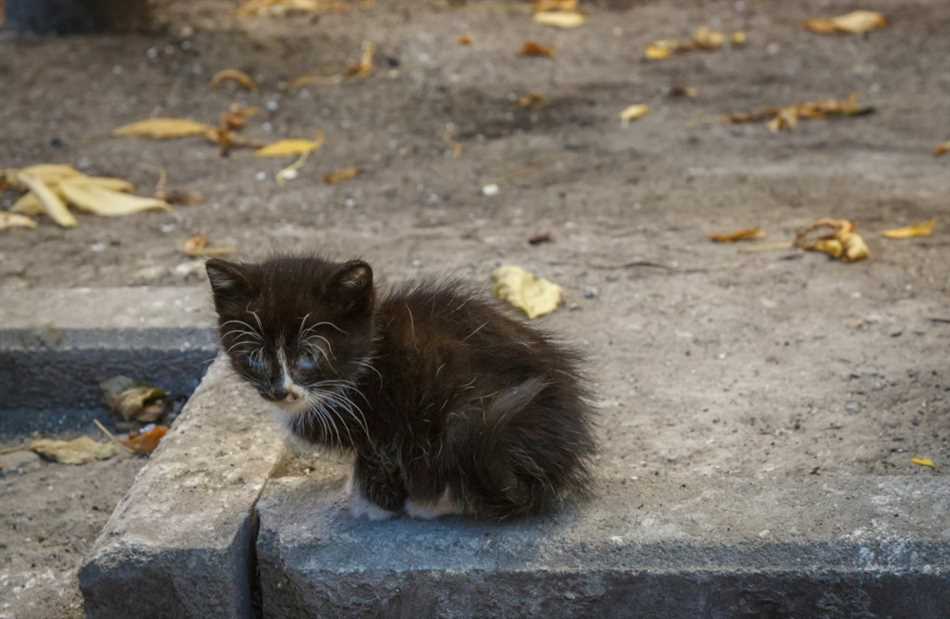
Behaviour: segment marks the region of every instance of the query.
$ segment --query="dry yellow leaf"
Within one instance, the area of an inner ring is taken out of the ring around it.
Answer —
[[[747,42],[747,37],[746,33],[741,31],[737,31],[732,33],[731,38],[731,42],[733,46],[744,46]]]
[[[870,257],[870,251],[863,238],[855,232],[856,228],[853,222],[841,219],[827,219],[820,219],[810,226],[800,231],[796,236],[794,245],[802,250],[822,252],[845,262],[856,262]],[[819,231],[827,231],[824,235],[814,238],[813,233]]]
[[[520,56],[533,57],[539,57],[554,58],[554,52],[553,48],[547,47],[533,41],[526,41],[519,52]]]
[[[66,200],[76,207],[97,215],[111,217],[124,216],[150,210],[173,210],[167,203],[159,199],[134,196],[112,190],[97,184],[87,182],[82,178],[63,181],[59,188]]]
[[[44,211],[60,226],[70,228],[78,226],[78,222],[69,211],[64,203],[59,197],[46,183],[29,173],[20,172],[17,176],[18,180],[34,195],[43,207]]]
[[[209,237],[205,234],[197,234],[186,240],[183,246],[183,252],[187,255],[193,257],[217,257],[231,255],[238,251],[235,246],[210,246]]]
[[[366,41],[363,45],[361,59],[359,63],[353,66],[349,67],[344,75],[349,78],[366,78],[372,75],[375,68],[374,61],[376,46],[372,41]]]
[[[719,49],[724,44],[726,37],[722,32],[715,31],[704,26],[699,28],[693,33],[692,40],[696,47],[700,49],[710,50]]]
[[[842,33],[858,34],[885,27],[888,20],[880,13],[872,11],[859,10],[830,18],[821,18],[811,19],[805,22],[804,27],[813,32],[821,34]]]
[[[553,312],[563,301],[563,288],[545,279],[537,276],[517,266],[502,266],[495,270],[492,275],[494,296],[509,303],[524,312],[530,320]]]
[[[347,167],[327,174],[323,177],[323,181],[327,184],[331,185],[351,180],[360,174],[361,170],[356,167]]]
[[[258,149],[255,154],[260,157],[275,157],[298,156],[309,154],[321,148],[325,140],[324,132],[320,131],[313,140],[303,139],[286,139],[278,141]]]
[[[934,219],[911,226],[888,230],[881,232],[882,236],[892,239],[904,239],[916,237],[923,237],[932,235],[935,228],[936,222],[935,218]]]
[[[852,94],[847,99],[841,100],[831,99],[811,102],[807,102],[779,108],[769,108],[750,113],[742,113],[732,114],[723,118],[724,122],[735,124],[757,122],[767,120],[769,129],[774,132],[794,128],[800,119],[822,119],[832,116],[859,116],[874,113],[874,108],[860,105],[857,94]]]
[[[674,54],[678,53],[685,50],[682,44],[675,40],[666,39],[655,41],[648,45],[645,51],[645,58],[652,60],[662,60],[668,58]]]
[[[25,215],[14,213],[4,212],[0,212],[0,230],[19,227],[32,228],[36,228],[37,225],[35,221]]]
[[[538,93],[529,93],[522,96],[516,101],[516,106],[523,108],[534,108],[539,107],[544,104],[545,100],[544,96]]]
[[[117,451],[114,443],[99,443],[88,437],[84,436],[70,441],[46,439],[33,440],[30,446],[31,450],[47,459],[66,464],[80,465],[99,460],[106,460],[116,455]]]
[[[232,81],[249,91],[257,91],[258,88],[256,82],[245,72],[238,69],[225,69],[216,73],[211,80],[211,86],[216,87],[227,81]]]
[[[635,104],[629,106],[620,112],[619,116],[623,123],[626,124],[644,117],[650,112],[649,106],[642,104]]]
[[[914,457],[911,462],[915,465],[929,468],[936,469],[936,465],[933,459],[924,457]]]
[[[11,211],[19,214],[35,216],[45,213],[45,209],[34,193],[28,192],[22,196],[13,204]],[[134,191],[134,186],[129,182],[122,179],[103,177],[91,177],[80,175],[77,171],[77,176],[71,178],[80,179],[86,183],[97,185],[113,191],[128,192]],[[63,197],[60,187],[60,181],[47,183],[48,187],[61,198]]]
[[[934,150],[934,156],[941,156],[945,154],[950,151],[950,141],[939,144]]]
[[[216,129],[212,126],[202,123],[187,119],[158,117],[123,126],[114,130],[113,134],[117,136],[123,136],[144,137],[156,139],[173,139],[200,135],[205,136]]]
[[[578,8],[578,4],[577,0],[536,0],[534,7],[535,12],[555,11],[576,12]]]
[[[577,12],[559,11],[552,11],[548,12],[539,12],[534,14],[534,21],[542,25],[566,29],[579,27],[586,22],[586,17],[582,14]]]
[[[457,38],[457,44],[464,46],[468,46],[472,45],[473,41],[472,37],[468,35],[462,35]]]
[[[712,241],[722,243],[734,243],[740,241],[763,239],[767,234],[761,228],[755,227],[753,228],[743,229],[730,233],[709,235],[708,238]]]
[[[60,164],[36,164],[16,171],[14,172],[28,174],[46,184],[51,186],[56,184],[65,179],[80,176],[83,174],[71,166]],[[17,174],[13,174],[14,178]]]

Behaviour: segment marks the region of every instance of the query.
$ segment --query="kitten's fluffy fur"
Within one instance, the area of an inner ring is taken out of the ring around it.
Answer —
[[[221,340],[235,370],[265,397],[281,406],[293,433],[309,442],[352,450],[356,454],[351,484],[353,514],[381,518],[403,511],[414,517],[434,517],[459,512],[496,520],[539,512],[556,505],[568,493],[584,493],[588,487],[588,460],[594,450],[591,413],[584,401],[577,355],[521,322],[508,317],[458,283],[428,283],[402,288],[378,300],[370,266],[359,260],[338,264],[314,257],[278,257],[259,264],[235,264],[212,258],[206,263],[219,319]]]

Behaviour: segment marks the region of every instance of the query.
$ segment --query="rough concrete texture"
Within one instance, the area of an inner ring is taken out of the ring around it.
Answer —
[[[950,604],[950,488],[939,479],[870,477],[827,478],[816,484],[790,480],[713,479],[689,478],[634,482],[600,481],[595,501],[550,518],[500,525],[478,524],[454,518],[433,522],[404,519],[376,523],[352,519],[345,508],[339,471],[319,479],[292,477],[271,481],[257,507],[260,523],[257,553],[264,617],[347,616],[426,617],[544,616],[549,617],[739,617],[945,617]]]
[[[244,385],[233,379],[223,358],[214,363],[172,430],[115,510],[80,570],[79,578],[88,617],[131,617],[143,614],[165,617],[246,617],[253,616],[252,573],[256,518],[252,508],[267,478],[283,458],[282,440],[263,408],[263,402]]]
[[[129,287],[115,288],[38,289],[10,291],[0,308],[0,391],[4,396],[0,405],[0,435],[14,435],[79,428],[102,411],[99,382],[121,373],[158,386],[183,399],[192,392],[215,354],[216,345],[210,299],[206,288]]]

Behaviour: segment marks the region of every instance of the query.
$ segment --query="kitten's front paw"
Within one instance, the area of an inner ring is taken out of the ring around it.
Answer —
[[[405,513],[412,518],[430,520],[449,515],[462,514],[463,510],[461,505],[453,500],[448,490],[446,490],[436,503],[415,502],[410,498],[405,501],[404,508]]]
[[[367,517],[371,521],[380,521],[389,519],[397,515],[396,512],[385,510],[374,503],[357,491],[352,491],[350,495],[350,509],[351,515],[355,518]]]

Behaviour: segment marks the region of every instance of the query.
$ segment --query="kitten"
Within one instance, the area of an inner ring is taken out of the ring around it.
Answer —
[[[578,355],[521,322],[508,317],[457,282],[416,284],[378,298],[370,265],[360,260],[337,263],[314,257],[276,257],[259,264],[236,264],[217,259],[207,261],[223,346],[235,371],[283,411],[292,433],[308,442],[355,452],[350,488],[352,514],[381,520],[402,511],[413,517],[430,518],[459,512],[487,519],[502,519],[541,512],[556,506],[566,494],[584,494],[589,487],[589,460],[594,451],[592,412],[585,403]]]

